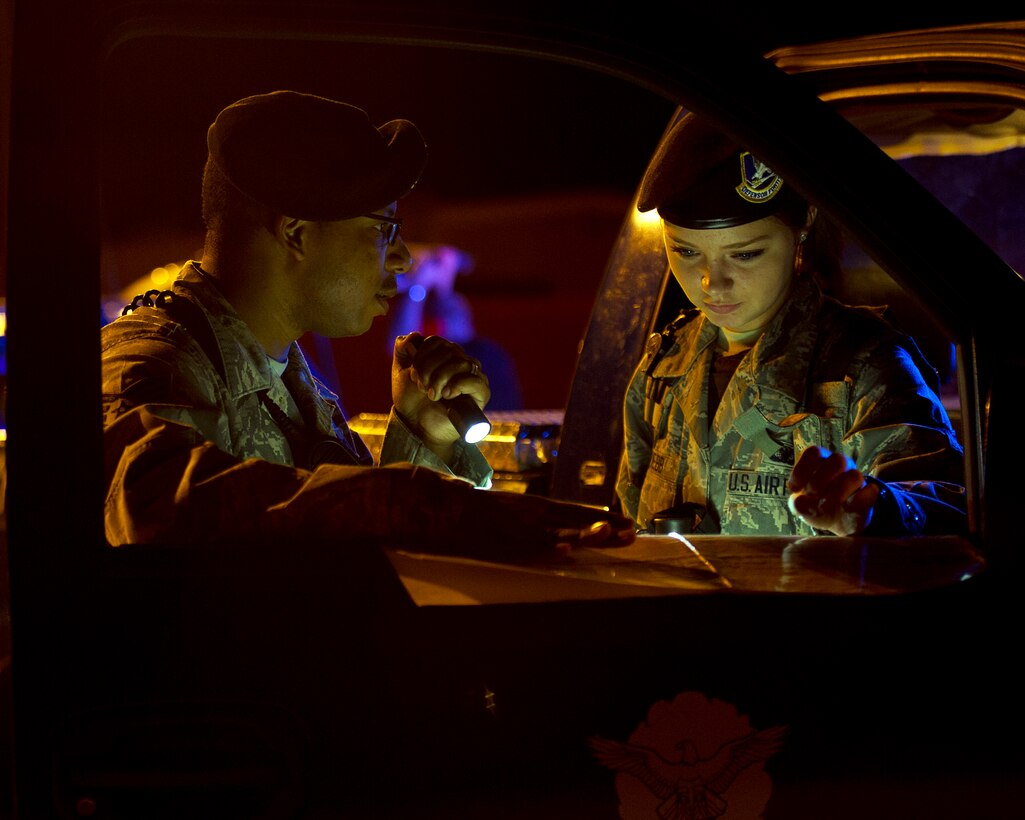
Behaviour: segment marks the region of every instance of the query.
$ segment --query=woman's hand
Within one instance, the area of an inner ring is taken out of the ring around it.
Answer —
[[[853,535],[862,531],[869,525],[880,490],[879,485],[866,481],[863,473],[856,469],[853,461],[846,455],[815,446],[807,448],[794,466],[787,486],[791,493],[788,503],[791,512],[815,528],[843,536]]]

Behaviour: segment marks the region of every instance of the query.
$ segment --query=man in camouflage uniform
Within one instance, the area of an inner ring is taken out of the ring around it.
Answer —
[[[870,308],[849,308],[823,294],[813,277],[800,270],[800,252],[789,247],[780,295],[769,293],[771,310],[762,324],[733,333],[729,313],[746,304],[727,274],[708,272],[713,267],[726,269],[735,256],[740,279],[769,241],[756,230],[751,241],[733,229],[757,223],[799,245],[808,239],[816,214],[768,168],[688,115],[677,124],[668,151],[655,162],[641,186],[640,209],[660,208],[672,270],[695,305],[653,339],[628,388],[624,406],[625,449],[616,490],[625,510],[642,530],[745,534],[908,534],[962,531],[965,527],[962,451],[946,412],[930,382],[935,374],[912,341]],[[678,165],[679,157],[697,145],[712,155],[713,170],[701,176]],[[721,241],[724,261],[702,258]],[[727,355],[726,342],[731,338],[744,341],[736,355]]]
[[[296,340],[309,331],[333,338],[363,334],[397,292],[396,278],[411,267],[410,253],[398,232],[397,203],[418,181],[426,160],[426,145],[413,123],[398,119],[375,129],[362,109],[311,95],[282,91],[245,98],[223,109],[207,132],[208,158],[203,181],[203,215],[207,230],[202,262],[188,262],[171,291],[146,293],[101,331],[107,488],[104,512],[107,538],[112,545],[158,542],[188,543],[286,536],[387,539],[437,551],[493,555],[517,545],[527,550],[579,544],[621,544],[633,540],[632,526],[620,516],[581,506],[490,490],[491,469],[477,447],[462,440],[448,414],[451,402],[464,395],[483,408],[491,393],[477,362],[448,340],[411,333],[396,339],[392,370],[392,408],[378,468],[364,443],[349,429],[333,393],[314,378]]]

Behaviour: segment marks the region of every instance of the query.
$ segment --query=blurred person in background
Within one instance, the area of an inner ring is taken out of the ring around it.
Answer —
[[[515,360],[502,344],[491,337],[479,334],[474,322],[473,309],[469,299],[456,289],[457,278],[472,272],[475,263],[472,255],[457,247],[447,244],[415,245],[411,247],[413,262],[411,270],[399,280],[399,294],[396,298],[389,329],[393,337],[417,330],[426,336],[439,335],[459,344],[465,352],[481,363],[482,369],[488,376],[491,393],[488,409],[502,411],[523,409],[523,399],[519,376]]]

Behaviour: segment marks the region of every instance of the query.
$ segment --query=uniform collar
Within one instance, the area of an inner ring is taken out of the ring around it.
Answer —
[[[763,388],[790,395],[796,402],[804,395],[808,361],[812,358],[819,334],[814,319],[822,304],[823,293],[812,277],[802,277],[797,281],[791,294],[738,368],[749,380]],[[686,375],[707,351],[718,343],[719,329],[701,315],[694,321],[686,323],[665,355],[656,366],[652,374],[656,378],[672,378]]]
[[[746,368],[761,391],[770,391],[788,398],[796,405],[802,404],[806,393],[809,362],[814,359],[819,337],[819,328],[816,319],[823,302],[823,294],[816,281],[810,277],[802,277],[795,285],[793,292],[774,318],[738,370]]]
[[[224,362],[227,389],[233,398],[271,388],[274,379],[264,350],[246,324],[216,286],[216,280],[201,270],[197,262],[189,262],[182,270],[174,284],[174,291],[183,295],[199,306],[205,315]]]

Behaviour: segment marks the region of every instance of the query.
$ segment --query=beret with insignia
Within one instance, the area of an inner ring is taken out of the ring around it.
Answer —
[[[807,207],[800,195],[770,168],[734,141],[689,112],[676,122],[658,148],[642,180],[638,200],[638,209],[645,212],[655,208],[664,220],[680,227],[699,229],[727,228],[748,223],[780,212],[785,209]]]

